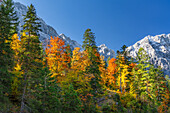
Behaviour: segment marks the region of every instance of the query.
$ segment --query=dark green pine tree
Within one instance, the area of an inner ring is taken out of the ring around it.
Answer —
[[[84,39],[82,47],[83,49],[88,50],[91,46],[93,48],[97,48],[95,40],[95,37],[93,32],[91,32],[91,29],[87,29],[84,34],[83,40]]]
[[[91,79],[91,83],[90,81],[93,90],[92,92],[94,95],[100,92],[99,89],[102,89],[99,87],[101,87],[99,83],[101,77],[100,76],[99,66],[100,64],[100,58],[99,58],[100,56],[98,52],[95,40],[95,37],[93,32],[91,32],[91,29],[87,29],[84,34],[83,40],[84,39],[82,47],[82,49],[83,47],[86,52],[87,50],[89,61],[90,59],[91,65],[87,67],[86,68],[86,72],[90,74],[93,74],[95,77]]]
[[[122,46],[120,51],[118,51],[118,54],[122,56],[122,58],[123,56],[126,64],[132,63],[130,61],[130,59],[131,59],[129,55],[128,57],[128,53],[127,49],[126,51],[127,47],[128,46],[124,45]]]
[[[18,21],[18,17],[17,16],[16,11],[14,11],[14,4],[12,0],[2,0],[0,8],[0,21],[1,25],[0,30],[0,36],[5,38],[7,40],[11,40],[11,36],[15,33],[19,32],[18,31],[17,27],[19,23]]]
[[[62,112],[65,113],[70,113],[68,112],[73,113],[81,113],[81,102],[80,97],[79,97],[74,89],[73,85],[71,83],[68,87],[68,88],[63,89],[64,94],[63,97],[63,103],[62,101],[63,107]]]
[[[0,107],[1,111],[0,112],[3,112],[3,110],[8,109],[9,103],[8,99],[10,95],[11,89],[11,85],[12,75],[11,70],[12,72],[14,64],[13,57],[13,52],[11,48],[10,49],[11,38],[13,34],[17,32],[17,27],[18,23],[17,21],[18,19],[16,15],[16,12],[14,12],[14,6],[12,0],[1,0],[0,3],[0,77],[1,75],[0,80]],[[4,111],[7,112],[9,111]]]
[[[57,79],[55,77],[51,77],[51,74],[47,67],[43,69],[43,74],[41,77],[40,75],[41,81],[37,86],[36,89],[35,98],[33,99],[31,99],[31,103],[34,103],[29,106],[31,108],[32,112],[37,112],[50,113],[61,112],[62,110],[62,104],[60,100],[61,98],[62,100],[61,89],[57,83]]]
[[[26,15],[24,15],[24,20],[25,24],[23,26],[23,32],[27,33],[30,37],[30,35],[36,35],[37,37],[40,30],[41,32],[40,26],[41,28],[40,22],[38,22],[39,20],[36,15],[36,11],[34,6],[31,4],[29,8],[28,6],[28,10]]]
[[[20,112],[24,112],[25,106],[29,107],[28,108],[32,106],[33,103],[32,99],[34,99],[36,94],[36,87],[40,82],[42,77],[39,77],[43,75],[43,66],[42,62],[43,56],[42,49],[38,34],[40,25],[39,24],[38,19],[36,16],[36,12],[34,7],[31,3],[30,7],[28,7],[28,11],[24,19],[25,24],[23,26],[23,34],[21,37],[21,46],[22,50],[21,55],[21,66],[23,73],[24,71],[23,78],[23,91],[21,99],[21,107]]]

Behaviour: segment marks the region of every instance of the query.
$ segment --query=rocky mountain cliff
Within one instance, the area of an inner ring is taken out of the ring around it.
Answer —
[[[162,35],[150,36],[150,35],[137,42],[133,45],[127,48],[127,52],[128,50],[130,55],[131,56],[135,58],[137,55],[138,50],[142,47],[148,54],[150,58],[150,62],[156,66],[161,66],[162,70],[163,68],[164,73],[170,76],[170,34],[160,34]]]
[[[68,37],[63,34],[58,35],[58,34],[54,28],[48,25],[44,22],[44,20],[37,16],[39,18],[41,26],[42,31],[39,32],[40,36],[40,41],[44,43],[43,44],[44,48],[47,43],[48,43],[51,36],[54,37],[54,36],[57,37],[57,36],[65,41],[66,45],[69,44],[72,50],[76,47],[80,47],[81,49],[81,45],[77,42],[74,40],[72,40]],[[23,15],[25,15],[27,11],[27,7],[24,5],[18,2],[14,2],[15,10],[17,12],[17,16],[18,16],[20,22],[18,27],[19,29],[19,33],[22,29],[22,27],[20,27],[24,24]],[[102,45],[99,46],[99,51],[101,55],[105,56],[105,61],[108,57],[112,57],[110,58],[114,57],[114,51],[108,48],[106,47],[108,46]]]
[[[107,47],[105,44],[100,44],[102,45],[98,46],[98,50],[100,54],[100,55],[105,56],[105,60],[106,60],[110,57],[111,58],[115,57],[115,52]]]

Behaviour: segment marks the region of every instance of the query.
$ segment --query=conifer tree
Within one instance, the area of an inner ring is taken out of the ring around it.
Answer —
[[[101,77],[100,76],[99,66],[100,64],[100,56],[97,50],[96,42],[95,41],[95,37],[93,32],[91,32],[91,29],[87,29],[84,34],[83,40],[84,39],[83,43],[82,48],[84,48],[84,52],[85,50],[88,54],[88,57],[91,63],[91,65],[86,67],[86,72],[90,74],[93,74],[94,76],[95,77],[91,79],[91,82],[90,82],[94,91],[93,90],[93,94],[99,91],[96,91],[101,88],[99,88],[100,86],[99,82]]]
[[[169,93],[166,86],[166,82],[163,74],[162,73],[160,68],[156,68],[151,64],[149,62],[149,57],[146,52],[143,48],[140,48],[139,50],[136,58],[137,64],[135,67],[136,68],[132,68],[133,77],[130,77],[131,81],[130,88],[130,93],[134,95],[138,103],[139,101],[141,104],[140,108],[137,108],[141,111],[139,112],[152,112],[158,110],[158,112],[162,112],[167,110],[167,105],[169,97],[168,94]],[[133,67],[133,64],[131,62],[132,66],[130,67]]]
[[[121,49],[120,53],[123,58],[124,56],[125,63],[127,64],[131,63],[129,61],[130,57],[128,55],[128,51],[126,51],[127,46],[125,45],[124,44],[121,48]]]
[[[19,19],[16,16],[16,12],[14,12],[14,8],[12,0],[3,0],[1,1],[0,2],[0,76],[1,74],[0,81],[0,99],[2,103],[3,104],[7,107],[9,105],[7,102],[8,100],[7,95],[8,97],[10,96],[11,88],[10,86],[11,82],[12,75],[11,70],[12,72],[14,64],[13,57],[13,51],[10,46],[12,34],[16,33],[17,29],[16,29],[18,24],[17,20]],[[3,109],[4,108],[0,108],[2,111]],[[0,106],[2,107],[1,104]]]
[[[38,112],[49,113],[53,113],[57,111],[57,112],[61,112],[62,108],[61,101],[63,97],[62,98],[61,91],[61,87],[60,89],[58,82],[57,84],[57,79],[55,77],[51,77],[51,74],[47,67],[46,67],[42,69],[43,74],[38,78],[41,78],[39,83],[35,89],[36,92],[34,93],[35,97],[31,99],[30,98],[30,103],[32,103],[28,106],[31,108],[32,112]]]
[[[29,103],[30,98],[33,97],[34,97],[35,87],[40,81],[40,76],[42,76],[43,75],[42,70],[43,66],[42,61],[43,54],[42,53],[42,48],[39,39],[38,33],[40,29],[39,28],[40,26],[38,22],[37,23],[38,19],[36,16],[36,12],[34,6],[31,4],[28,8],[27,14],[25,15],[24,20],[25,24],[23,26],[23,34],[21,37],[21,46],[22,50],[21,55],[21,67],[23,71],[23,91],[21,101],[21,107],[20,112],[23,112],[24,110],[24,106],[30,106],[31,102]],[[27,102],[24,101],[27,100]],[[27,104],[27,105],[25,104],[26,102]]]
[[[93,32],[91,32],[91,29],[87,29],[84,34],[83,40],[84,39],[83,43],[82,48],[84,48],[85,52],[86,50],[88,54],[88,57],[92,63],[90,67],[87,67],[87,71],[89,71],[91,73],[97,73],[99,69],[98,68],[100,67],[98,67],[100,63],[100,56],[98,52],[95,40],[95,37]]]
[[[34,6],[31,4],[29,8],[28,6],[28,10],[26,14],[25,16],[24,14],[24,20],[25,24],[23,26],[23,32],[27,33],[30,37],[30,35],[38,36],[39,31],[41,31],[40,26],[41,28],[40,22],[38,22],[39,20],[36,15],[36,11]]]
[[[90,47],[94,48],[98,48],[96,46],[95,37],[93,32],[91,32],[91,29],[87,29],[84,34],[83,40],[84,39],[82,47],[83,48],[86,50],[90,48]]]
[[[74,112],[72,113],[76,112],[74,113],[78,112],[76,113],[81,113],[81,103],[80,99],[77,94],[75,90],[74,89],[73,85],[71,84],[67,87],[69,88],[65,88],[63,91],[64,93],[63,98],[64,96],[63,105],[63,112]]]
[[[11,48],[10,47],[11,39],[13,34],[17,32],[17,28],[18,22],[17,23],[18,18],[16,16],[16,12],[14,12],[14,8],[12,0],[3,0],[0,5],[0,49],[0,64],[1,66],[0,71],[1,69],[0,74],[1,72],[3,73],[1,79],[5,79],[1,81],[7,82],[3,84],[5,84],[8,86],[11,86],[6,84],[11,84],[10,83],[9,70],[12,71],[13,65],[14,64],[13,59],[13,52]]]
[[[14,10],[14,4],[12,0],[2,0],[2,2],[0,6],[0,24],[1,22],[0,31],[0,37],[4,37],[3,38],[10,41],[13,34],[16,33],[17,33],[18,28],[17,30],[18,23],[19,24],[17,15],[15,11]]]
[[[148,78],[149,74],[147,68],[151,67],[150,66],[147,62],[148,62],[149,58],[146,52],[143,48],[140,48],[137,55],[138,66],[137,64],[138,70],[133,74],[135,75],[134,78],[136,83],[135,84],[137,91],[138,96],[140,96],[144,97],[146,96],[146,92],[148,84],[147,85],[148,81]],[[142,97],[138,97],[140,98]]]

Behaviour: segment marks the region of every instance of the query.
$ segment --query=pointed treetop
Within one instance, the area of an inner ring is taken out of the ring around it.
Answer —
[[[25,32],[29,34],[29,36],[32,35],[38,36],[39,31],[41,31],[40,26],[41,28],[40,22],[37,22],[40,20],[37,18],[36,11],[35,7],[31,4],[32,5],[28,6],[28,10],[26,15],[23,16],[25,16],[24,19],[25,24],[23,26],[23,32]]]
[[[83,43],[82,48],[86,49],[90,47],[97,48],[95,40],[95,36],[93,32],[90,31],[92,30],[88,28],[85,32],[84,35],[83,39],[84,39]]]

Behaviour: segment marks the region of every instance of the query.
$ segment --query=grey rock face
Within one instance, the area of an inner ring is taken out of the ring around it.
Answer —
[[[161,66],[161,67],[163,70],[165,74],[170,76],[170,34],[164,35],[166,34],[160,34],[162,35],[150,36],[150,35],[137,42],[133,45],[127,48],[127,51],[129,51],[129,55],[135,58],[137,55],[138,50],[142,47],[148,54],[150,58],[151,63],[155,65],[156,67]]]
[[[43,21],[44,20],[39,17],[40,22],[42,31],[39,32],[40,36],[40,41],[44,42],[44,43],[48,41],[51,35],[52,36],[58,36],[57,31],[56,33],[55,29],[48,25]],[[22,15],[26,15],[27,10],[28,10],[26,6],[18,2],[14,2],[15,9],[14,9],[17,13],[18,19],[19,17],[19,22],[20,22],[18,27],[19,31],[19,33],[22,29],[22,27],[21,27],[24,23],[24,16]]]
[[[72,40],[68,37],[63,34],[58,35],[58,34],[54,28],[46,24],[43,19],[37,16],[39,18],[41,26],[41,30],[43,30],[39,32],[40,36],[40,40],[43,44],[44,49],[45,48],[50,39],[51,35],[53,38],[54,36],[57,37],[57,36],[65,41],[66,45],[68,44],[70,45],[72,50],[76,47],[81,47],[81,45],[76,42],[77,41]],[[17,16],[18,16],[20,22],[18,27],[19,31],[19,33],[22,29],[22,27],[21,27],[24,23],[24,22],[23,18],[24,19],[23,15],[26,15],[27,10],[28,10],[26,6],[18,2],[14,2],[15,10],[17,12]]]
[[[98,46],[98,50],[100,54],[101,55],[105,57],[104,61],[105,59],[106,61],[109,57],[112,58],[115,56],[115,52],[107,47],[105,44],[101,44],[103,45]]]
[[[64,35],[65,34],[60,34],[59,37],[64,40],[66,45],[69,44],[72,51],[73,50],[74,50],[75,47],[80,47],[81,49],[81,45],[75,41],[70,39],[70,38]]]
[[[63,34],[58,35],[58,34],[54,28],[48,25],[44,22],[44,20],[37,16],[39,18],[41,26],[42,31],[39,32],[40,36],[40,40],[43,44],[44,49],[45,48],[50,39],[51,35],[53,38],[54,36],[57,37],[57,36],[62,39],[64,40],[66,45],[67,45],[68,43],[73,51],[75,47],[80,47],[82,51],[81,45],[74,40],[72,40],[68,37]],[[20,22],[18,27],[19,31],[19,34],[22,29],[22,27],[21,27],[24,23],[24,22],[23,18],[24,19],[23,15],[26,15],[27,10],[28,10],[26,6],[18,2],[14,2],[15,9],[14,9],[17,13],[17,15],[19,19]],[[105,57],[106,60],[109,57],[114,57],[114,51],[110,49],[109,49],[104,45],[100,45],[99,48],[99,53]]]

